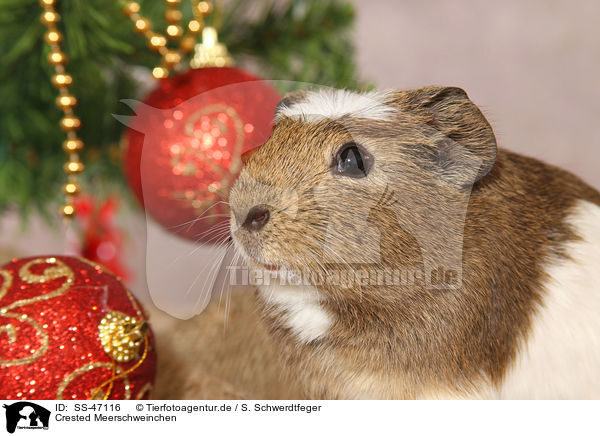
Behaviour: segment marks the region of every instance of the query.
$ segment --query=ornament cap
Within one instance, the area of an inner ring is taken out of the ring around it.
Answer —
[[[100,339],[105,352],[114,359],[119,362],[127,362],[139,358],[138,354],[141,342],[148,327],[146,322],[117,311],[111,311],[100,322],[98,335]]]
[[[190,66],[194,69],[208,67],[223,67],[230,66],[234,64],[233,60],[224,44],[218,42],[217,30],[213,27],[207,26],[202,31],[202,43],[195,45],[195,53],[193,58],[190,62]]]

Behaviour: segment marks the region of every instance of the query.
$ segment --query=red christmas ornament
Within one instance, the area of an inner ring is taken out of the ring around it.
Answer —
[[[116,196],[110,196],[99,203],[90,195],[78,195],[75,200],[75,205],[77,212],[75,217],[81,232],[81,245],[77,247],[78,252],[85,258],[102,265],[126,282],[130,278],[130,274],[121,258],[123,239],[123,232],[116,223],[116,214],[118,203]]]
[[[147,324],[147,319],[139,303],[124,287],[119,279],[99,266],[84,259],[64,256],[48,256],[35,258],[16,259],[0,268],[0,393],[0,397],[13,400],[36,399],[147,399],[151,391],[156,369],[156,360],[152,333]]]
[[[280,98],[276,90],[267,83],[239,69],[230,67],[211,67],[192,70],[161,80],[158,86],[143,103],[135,107],[136,115],[129,125],[125,158],[125,172],[132,189],[150,215],[167,229],[179,235],[196,240],[207,242],[218,240],[225,230],[229,211],[226,204],[229,187],[237,176],[241,166],[241,154],[262,144],[271,134],[274,110]]]

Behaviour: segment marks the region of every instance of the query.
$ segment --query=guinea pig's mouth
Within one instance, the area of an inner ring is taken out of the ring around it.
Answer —
[[[277,272],[284,268],[285,265],[268,262],[262,258],[262,256],[255,254],[251,254],[247,248],[236,239],[234,235],[232,235],[232,239],[237,250],[247,262],[248,266],[255,268],[261,268],[270,271]]]
[[[272,271],[278,271],[280,268],[280,266],[278,265],[266,263],[263,263],[262,266],[266,269]]]
[[[249,258],[251,259],[251,263],[255,264],[254,266],[260,267],[270,271],[279,271],[282,267],[281,265],[270,263],[264,262],[255,258]]]
[[[251,256],[245,253],[246,260],[250,267],[261,268],[271,271],[278,271],[284,267],[279,264],[270,263],[258,258],[254,256]]]

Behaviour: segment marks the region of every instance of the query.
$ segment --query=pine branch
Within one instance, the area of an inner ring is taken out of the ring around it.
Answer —
[[[3,54],[0,71],[0,210],[16,208],[25,216],[32,210],[52,214],[60,198],[60,187],[64,181],[62,166],[65,158],[60,146],[65,136],[58,126],[61,113],[54,104],[57,92],[49,82],[53,71],[45,59],[50,50],[43,41],[45,29],[39,19],[41,9],[37,0],[1,0],[0,5],[0,50]],[[80,135],[87,147],[83,157],[87,167],[85,174],[87,189],[95,194],[101,191],[125,186],[120,166],[119,143],[124,128],[112,118],[111,113],[123,113],[120,99],[136,97],[139,84],[131,77],[132,67],[152,67],[159,63],[158,57],[147,49],[145,38],[134,33],[129,19],[122,15],[120,2],[116,0],[64,0],[56,2],[62,19],[59,26],[65,37],[62,45],[70,60],[67,68],[74,80],[72,89],[80,103],[75,112],[83,120]],[[357,81],[350,34],[354,17],[352,6],[347,2],[335,0],[298,0],[261,2],[246,0],[233,0],[214,12],[215,24],[222,22],[220,37],[240,64],[267,78],[355,88],[362,85]],[[149,16],[155,28],[164,29],[164,2],[146,0],[141,2],[143,15]],[[191,7],[183,1],[184,22],[191,18]]]

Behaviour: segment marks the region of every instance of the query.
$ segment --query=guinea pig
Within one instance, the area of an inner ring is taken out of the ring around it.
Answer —
[[[296,91],[283,99],[276,111],[272,136],[249,156],[230,194],[232,240],[249,267],[263,273],[256,294],[262,321],[276,344],[287,375],[300,383],[309,399],[433,399],[452,398],[527,399],[600,398],[600,193],[570,173],[537,160],[497,148],[495,135],[484,115],[461,88],[432,86],[408,91],[355,93],[345,90]]]

